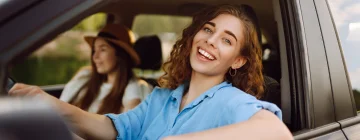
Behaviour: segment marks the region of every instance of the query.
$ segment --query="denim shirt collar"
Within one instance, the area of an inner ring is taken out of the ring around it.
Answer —
[[[214,96],[215,92],[224,87],[232,86],[232,84],[226,81],[225,81],[221,83],[215,86],[214,86],[208,90],[203,93],[198,97],[191,103],[188,105],[192,105],[190,107],[198,105],[198,104],[206,98],[208,97],[212,98]],[[185,83],[179,86],[173,91],[171,96],[172,100],[182,101],[182,96],[184,92],[185,88],[187,88],[189,84],[188,82]]]

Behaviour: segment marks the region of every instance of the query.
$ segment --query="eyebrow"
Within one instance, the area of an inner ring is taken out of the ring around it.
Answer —
[[[106,48],[106,46],[105,45],[107,44],[100,44],[97,48],[100,48],[98,49],[102,48]],[[95,44],[93,47],[94,51],[96,49]]]
[[[236,42],[237,40],[236,36],[230,31],[226,30],[225,30],[225,33],[235,38]],[[212,22],[209,21],[204,24],[208,24],[214,27],[216,27],[216,24]]]
[[[212,22],[209,21],[204,24],[208,24],[214,27],[216,26],[216,24]]]
[[[237,38],[236,37],[231,31],[225,30],[225,34],[226,33],[234,37],[237,42]]]
[[[102,44],[98,47],[102,48],[106,48],[108,46],[106,44]]]

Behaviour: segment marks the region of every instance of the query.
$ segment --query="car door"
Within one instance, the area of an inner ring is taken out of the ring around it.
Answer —
[[[358,54],[360,50],[360,8],[359,10],[360,1],[356,0],[340,1],[329,0],[322,2],[323,1],[316,2],[320,5],[325,5],[320,10],[324,13],[331,13],[329,14],[322,14],[319,19],[322,24],[322,28],[329,29],[322,33],[327,35],[323,37],[327,43],[326,48],[329,55],[329,63],[332,67],[330,69],[333,81],[333,90],[335,102],[335,108],[337,119],[340,123],[343,131],[348,139],[360,139],[360,117],[357,113],[360,108],[360,83],[358,79],[360,79],[360,58]]]
[[[324,35],[324,30],[329,30],[323,28],[323,22],[318,21],[320,16],[324,16],[320,8],[322,6],[327,6],[320,2],[323,0],[294,0],[292,1],[282,1],[284,11],[281,13],[285,15],[284,23],[285,25],[285,35],[287,39],[287,46],[290,75],[290,84],[293,92],[291,96],[293,100],[292,113],[293,118],[292,122],[296,123],[295,128],[297,131],[293,133],[295,139],[317,139],[321,140],[326,139],[336,139],[341,140],[346,138],[341,129],[341,125],[338,121],[338,113],[336,109],[335,103],[338,103],[337,96],[334,96],[334,85],[338,82],[343,82],[342,85],[346,85],[348,83],[341,81],[337,81],[334,84],[334,78],[339,78],[332,74],[334,72],[331,68],[335,67],[329,62],[329,55],[327,51],[328,42],[324,42],[328,35]],[[345,117],[353,115],[352,109],[344,110],[345,113],[340,117]],[[346,77],[342,77],[338,80],[346,80]],[[352,104],[348,103],[344,105],[351,106]],[[345,93],[348,97],[351,95]],[[346,91],[346,88],[341,89]],[[340,73],[345,71],[339,71]]]

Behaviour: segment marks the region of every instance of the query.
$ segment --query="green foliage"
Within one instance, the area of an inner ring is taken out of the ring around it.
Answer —
[[[150,35],[165,32],[174,32],[178,34],[182,33],[183,29],[190,24],[192,19],[189,17],[174,16],[158,15],[138,15],[140,16],[136,16],[132,30],[138,34],[139,36]]]
[[[80,52],[79,48],[78,48],[80,44],[85,42],[82,37],[75,38],[73,37],[61,36],[60,38],[56,39],[57,45],[56,44],[56,49],[42,57],[74,57],[78,58],[81,57],[82,52]],[[87,56],[86,58],[88,58]]]
[[[360,91],[359,91],[355,89],[353,89],[353,94],[355,101],[357,110],[360,110]]]
[[[106,21],[106,14],[102,13],[98,13],[88,17],[75,26],[74,26],[72,30],[91,31],[97,31],[102,28],[105,25]]]
[[[76,58],[54,58],[48,57],[44,58],[34,57],[30,57],[20,64],[16,65],[11,71],[11,75],[16,81],[24,83],[42,86],[45,85],[64,84],[68,82],[74,75],[78,70],[81,66],[89,65],[89,63],[86,59],[81,61]]]

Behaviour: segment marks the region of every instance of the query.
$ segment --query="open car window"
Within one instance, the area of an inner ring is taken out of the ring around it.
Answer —
[[[165,15],[143,14],[138,14],[134,19],[132,27],[132,31],[133,31],[137,40],[142,37],[154,35],[158,36],[161,42],[162,60],[164,63],[168,59],[171,50],[177,39],[179,39],[184,28],[191,24],[192,18],[189,16],[183,16]],[[163,73],[162,69],[154,70],[143,70],[135,69],[135,73],[140,77],[153,78],[159,78]]]
[[[90,65],[90,59],[91,49],[85,41],[83,37],[87,35],[96,35],[98,30],[105,24],[106,20],[106,14],[102,13],[98,13],[93,15],[86,18],[69,30],[62,33],[52,40],[42,46],[34,52],[22,62],[17,64],[11,69],[10,74],[16,81],[28,84],[43,86],[63,84],[66,84],[82,66]]]

